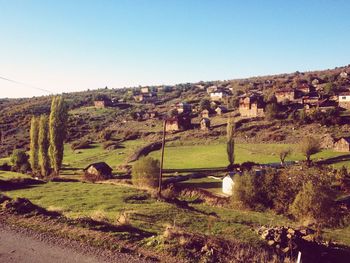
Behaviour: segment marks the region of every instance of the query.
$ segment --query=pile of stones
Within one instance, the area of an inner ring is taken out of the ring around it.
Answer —
[[[309,228],[297,228],[299,229],[284,226],[280,227],[272,227],[262,226],[256,230],[258,234],[263,240],[266,240],[268,245],[271,246],[284,253],[289,253],[293,251],[297,251],[300,246],[307,242],[316,242],[316,238],[315,231]]]

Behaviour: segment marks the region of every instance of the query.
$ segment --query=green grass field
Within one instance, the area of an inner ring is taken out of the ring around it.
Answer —
[[[36,204],[51,210],[60,211],[69,217],[92,216],[90,217],[102,216],[108,218],[111,222],[115,222],[119,215],[123,212],[127,212],[131,221],[132,225],[148,231],[150,231],[160,234],[164,229],[167,224],[175,225],[186,228],[192,231],[201,232],[206,232],[208,228],[208,213],[213,212],[217,213],[221,217],[216,222],[210,233],[230,238],[234,237],[247,242],[260,242],[255,233],[251,229],[251,225],[271,224],[272,223],[279,225],[284,224],[292,224],[286,218],[269,213],[248,212],[229,209],[215,208],[204,205],[193,205],[198,211],[190,211],[178,208],[174,205],[162,202],[158,202],[154,199],[148,197],[143,200],[135,200],[142,196],[148,196],[145,192],[131,187],[100,184],[80,183],[57,183],[51,182],[46,184],[32,187],[28,189],[16,190],[5,192],[5,194],[13,197],[24,197],[29,199]]]
[[[127,213],[132,225],[141,229],[153,232],[158,235],[164,231],[165,225],[169,224],[179,226],[194,232],[207,233],[225,237],[229,239],[232,238],[247,242],[258,244],[260,242],[258,237],[251,228],[263,225],[287,225],[294,226],[295,223],[282,216],[276,215],[268,211],[263,213],[259,212],[235,210],[228,208],[220,208],[212,207],[202,204],[191,205],[197,210],[195,211],[187,210],[179,208],[171,204],[157,201],[147,196],[146,192],[127,186],[121,186],[102,184],[95,184],[75,182],[67,183],[50,182],[42,185],[38,185],[25,189],[8,191],[4,193],[12,197],[24,197],[29,199],[34,203],[50,210],[60,211],[69,217],[91,216],[97,218],[106,217],[110,222],[114,223],[121,213],[125,211]],[[350,244],[350,227],[342,229],[326,231],[325,236],[341,243]],[[214,223],[210,230],[208,230],[209,221],[208,213],[215,212],[219,217]],[[13,176],[3,174],[1,176]]]
[[[10,162],[10,158],[8,157],[6,158],[0,158],[0,165],[4,165],[2,164],[7,163],[9,164]]]
[[[0,180],[7,180],[15,178],[30,178],[30,176],[28,175],[14,172],[10,172],[0,171]]]
[[[164,167],[167,169],[188,169],[203,168],[224,167],[228,165],[226,153],[226,144],[211,144],[209,145],[205,145],[166,147],[164,161]],[[287,158],[287,161],[293,161],[302,160],[305,158],[299,153],[298,153],[296,145],[280,144],[235,144],[235,162],[240,163],[248,161],[259,163],[279,163],[279,150],[289,148],[293,150],[291,156]],[[318,160],[344,155],[344,153],[334,152],[330,150],[325,150],[313,156],[312,158]],[[160,151],[150,153],[150,156],[159,159],[160,157]],[[350,161],[342,162],[342,165],[350,166]]]
[[[114,169],[118,166],[124,163],[129,156],[139,147],[146,143],[139,140],[135,140],[131,141],[126,141],[121,144],[122,148],[114,150],[104,150],[101,144],[92,144],[90,149],[84,149],[73,151],[68,143],[65,146],[63,165],[67,170],[62,171],[62,174],[74,174],[73,169],[83,169],[87,166],[92,163],[99,162],[105,162],[109,165]]]
[[[164,169],[187,169],[224,167],[228,165],[226,153],[226,147],[225,143],[215,143],[217,144],[197,145],[179,145],[166,147],[165,152]],[[74,169],[83,169],[88,165],[95,162],[107,162],[114,170],[118,166],[125,163],[126,159],[137,149],[148,143],[139,140],[127,141],[122,143],[122,148],[114,150],[104,150],[101,144],[93,144],[91,148],[87,149],[72,151],[69,144],[66,143],[63,163],[64,167],[69,170],[64,170],[62,174],[70,175],[75,174]],[[280,150],[289,148],[293,150],[292,154],[286,159],[290,161],[304,160],[304,158],[298,151],[296,145],[284,144],[235,144],[235,162],[240,163],[248,161],[252,161],[258,163],[279,163],[279,158],[278,154]],[[346,153],[341,153],[330,150],[324,150],[311,158],[318,160],[347,155]],[[340,161],[332,166],[338,168],[344,165],[350,167],[350,160]],[[149,156],[160,159],[160,151],[151,152]],[[0,160],[0,165],[5,162],[9,162],[9,158],[4,158]]]

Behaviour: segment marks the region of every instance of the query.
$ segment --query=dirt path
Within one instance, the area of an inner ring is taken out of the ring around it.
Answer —
[[[127,254],[119,253],[106,253],[100,249],[79,245],[79,243],[65,240],[58,238],[54,238],[40,235],[33,232],[16,231],[5,225],[0,224],[0,262],[13,263],[79,263],[101,263],[118,262],[122,263],[126,262],[130,263],[137,262],[150,262]]]

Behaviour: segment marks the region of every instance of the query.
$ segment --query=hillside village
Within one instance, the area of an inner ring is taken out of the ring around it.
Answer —
[[[110,108],[116,110],[116,115],[112,114],[103,120],[97,130],[108,129],[113,123],[120,123],[120,128],[132,126],[135,121],[143,123],[145,127],[154,120],[170,119],[167,125],[167,131],[182,131],[201,127],[205,130],[222,131],[219,126],[226,121],[219,121],[230,115],[234,116],[241,120],[249,118],[260,123],[267,119],[280,121],[284,126],[296,119],[300,124],[320,123],[327,126],[337,125],[331,129],[326,129],[324,135],[330,137],[334,142],[348,136],[346,132],[347,112],[350,102],[350,79],[347,67],[324,71],[288,74],[265,77],[252,78],[243,80],[223,81],[168,86],[119,89],[104,89],[88,92],[66,94],[68,100],[71,100],[70,106],[73,110],[94,105],[96,109]],[[11,142],[13,135],[18,136],[17,145],[23,148],[25,139],[21,144],[21,137],[27,134],[29,122],[28,115],[19,116],[21,112],[29,114],[48,112],[50,100],[48,97],[19,100],[10,100],[4,99],[0,101],[0,107],[4,113],[1,118],[1,138],[3,142],[2,147],[7,147],[7,151],[11,152],[14,146]],[[93,129],[94,118],[88,121],[84,120],[87,116],[72,115],[71,121],[81,124],[70,129],[68,141],[77,136],[85,135]],[[288,136],[289,131],[284,130],[280,137],[285,137],[284,141],[292,141],[295,134]],[[260,140],[259,136],[252,135],[250,139],[254,142],[254,137]],[[205,105],[200,106],[202,100]],[[13,108],[14,104],[20,107]],[[201,121],[206,124],[200,125]],[[5,149],[1,148],[3,154]],[[81,118],[76,120],[76,116]],[[95,123],[100,123],[97,119]]]
[[[340,262],[349,255],[350,162],[350,65],[329,70],[256,77],[243,79],[115,89],[108,88],[63,94],[59,98],[67,103],[67,123],[58,126],[67,127],[63,148],[64,154],[60,170],[56,172],[52,166],[44,173],[32,166],[33,140],[33,124],[36,118],[43,120],[53,113],[53,95],[23,99],[0,99],[0,189],[4,194],[0,199],[8,221],[17,220],[9,210],[25,216],[20,220],[25,225],[28,214],[41,222],[50,217],[58,224],[63,224],[60,215],[79,221],[68,223],[99,234],[93,224],[102,224],[111,235],[104,241],[108,248],[117,240],[129,248],[134,239],[148,253],[153,253],[159,259],[162,253],[192,260],[199,258],[205,262],[229,262],[231,253],[242,253],[242,260],[253,257],[252,250],[257,249],[256,261],[267,261],[278,255],[275,262],[284,262],[285,257],[293,261],[301,250],[306,262]],[[304,196],[316,196],[320,191],[321,210],[301,211],[304,204],[300,199]],[[79,220],[86,217],[92,219],[82,227]],[[235,242],[249,244],[247,248],[239,248]],[[230,255],[221,250],[221,246],[230,247]],[[18,152],[25,159],[24,164],[19,162]],[[57,196],[41,195],[52,191]],[[53,226],[43,223],[50,232]],[[51,216],[51,210],[58,214]]]
[[[199,96],[202,100],[187,101],[188,99],[174,103],[170,106],[163,102],[168,100],[164,95],[164,91],[171,93],[177,87],[147,87],[129,91],[133,96],[134,101],[144,106],[153,105],[152,109],[133,112],[133,119],[140,121],[152,119],[166,120],[166,131],[184,131],[197,127],[203,130],[211,130],[210,117],[234,115],[239,119],[250,118],[263,118],[274,113],[276,119],[295,119],[303,115],[310,115],[320,113],[340,123],[346,123],[347,116],[346,111],[350,109],[350,79],[346,68],[335,71],[328,75],[323,76],[316,73],[303,74],[299,73],[285,77],[275,77],[268,79],[246,80],[230,82],[187,85],[187,90]],[[121,103],[125,103],[125,99],[111,99],[107,98],[103,100],[94,100],[95,108],[101,108],[117,106]],[[346,135],[339,137],[331,135],[332,141],[326,148],[333,147],[340,151],[349,151],[349,147],[339,147],[336,143],[343,144],[348,139]],[[275,107],[275,112],[271,113],[271,105]],[[208,102],[205,106],[200,103]],[[159,105],[168,105],[166,107]]]

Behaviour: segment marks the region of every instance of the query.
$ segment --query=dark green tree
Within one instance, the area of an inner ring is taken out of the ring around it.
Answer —
[[[68,109],[66,104],[63,98],[61,96],[57,97],[54,97],[52,101],[51,107],[51,111],[49,119],[50,142],[49,151],[52,169],[58,177],[60,171],[63,159],[64,147],[64,142],[66,135],[66,130],[68,115]]]
[[[44,115],[43,114],[40,118],[39,127],[39,134],[38,138],[39,150],[39,163],[41,171],[41,175],[45,177],[49,175],[50,170],[50,166],[49,147],[50,143],[49,138],[49,121],[48,116]]]
[[[39,118],[34,116],[33,116],[31,120],[30,135],[30,152],[29,156],[30,156],[29,160],[32,171],[34,174],[38,172],[39,170],[39,163],[38,159],[39,149],[38,145],[39,125]]]
[[[301,140],[300,145],[300,151],[306,158],[307,164],[310,165],[311,163],[311,156],[321,151],[321,147],[320,142],[319,140],[313,137],[303,137],[305,138]]]
[[[234,136],[235,124],[233,118],[229,118],[227,124],[227,155],[229,163],[229,164],[228,168],[231,169],[233,168],[234,162]]]

